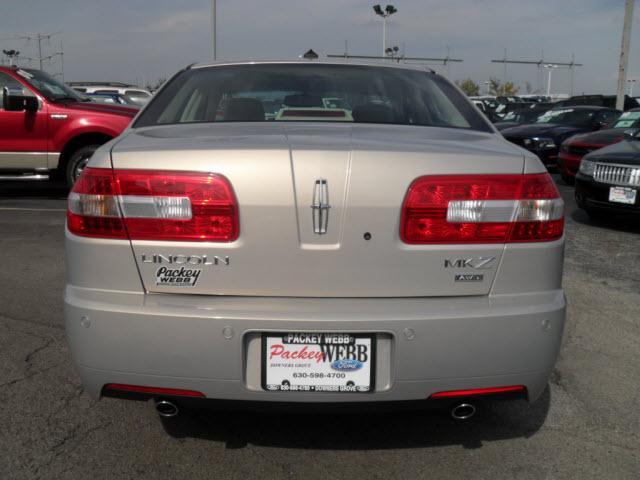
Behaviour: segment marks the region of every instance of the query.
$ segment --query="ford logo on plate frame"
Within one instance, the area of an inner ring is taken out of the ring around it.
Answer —
[[[331,365],[331,369],[339,371],[357,371],[363,367],[363,363],[357,360],[353,359],[340,359],[334,361]]]

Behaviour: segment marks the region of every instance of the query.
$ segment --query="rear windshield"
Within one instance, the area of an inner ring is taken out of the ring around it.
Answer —
[[[157,125],[211,122],[281,122],[294,121],[372,123],[444,127],[493,131],[487,123],[464,96],[447,81],[433,73],[395,68],[343,65],[303,64],[261,64],[223,66],[189,69],[178,74],[155,97],[136,122],[134,127]]]

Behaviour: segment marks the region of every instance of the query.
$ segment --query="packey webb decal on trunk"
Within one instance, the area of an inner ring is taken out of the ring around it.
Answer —
[[[195,286],[202,271],[201,269],[185,268],[186,267],[176,268],[161,267],[156,270],[156,285],[161,285],[183,287],[193,287]]]

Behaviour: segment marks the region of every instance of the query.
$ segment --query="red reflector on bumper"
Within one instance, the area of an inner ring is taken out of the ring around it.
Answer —
[[[106,384],[104,388],[110,390],[131,392],[149,394],[172,396],[176,396],[199,397],[203,398],[206,396],[202,393],[198,391],[179,389],[140,386],[111,383],[113,384]]]
[[[460,397],[503,393],[516,392],[526,392],[526,387],[521,385],[517,386],[512,386],[496,387],[479,389],[459,390],[439,392],[434,394],[429,398],[437,398]]]

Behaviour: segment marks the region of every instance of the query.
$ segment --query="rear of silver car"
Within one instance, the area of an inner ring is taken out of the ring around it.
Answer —
[[[216,102],[206,121],[191,113],[186,121],[144,122],[164,95],[161,91],[129,131],[97,152],[70,197],[66,237],[68,273],[65,301],[66,327],[73,357],[87,391],[96,397],[116,390],[159,398],[199,397],[219,400],[281,402],[373,402],[461,398],[509,392],[535,400],[545,388],[559,349],[564,324],[565,302],[561,284],[564,241],[562,201],[540,161],[503,140],[491,127],[390,124],[379,116],[384,98],[344,113],[355,121],[325,122],[337,109],[283,103],[281,111],[303,108],[306,121],[280,122],[253,118],[257,104],[243,95]],[[403,69],[322,65],[326,69],[366,68],[369,76]],[[175,98],[202,73],[195,71],[178,92],[164,92]],[[239,68],[261,68],[248,65],[205,67],[202,72]],[[227,122],[238,104],[246,118]],[[308,64],[285,64],[277,68],[323,68]]]

